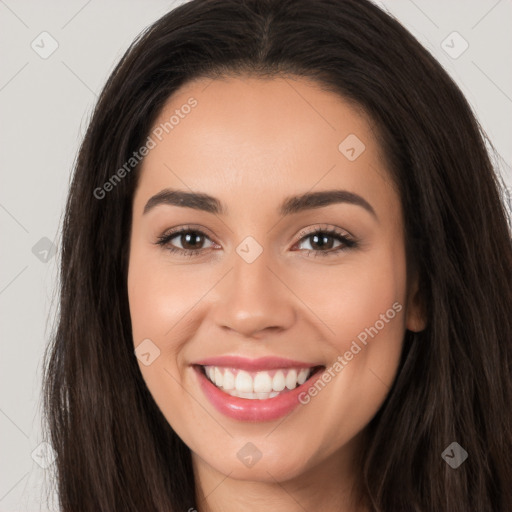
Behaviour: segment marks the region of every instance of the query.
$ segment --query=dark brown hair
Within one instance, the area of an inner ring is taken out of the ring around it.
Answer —
[[[500,196],[500,186],[486,150],[484,136],[463,94],[433,57],[397,21],[366,0],[193,0],[171,11],[146,30],[131,46],[106,82],[78,155],[63,224],[59,318],[55,335],[45,354],[44,405],[50,440],[57,455],[56,465],[59,500],[62,512],[185,511],[196,505],[190,450],[173,431],[147,389],[134,355],[126,282],[132,200],[138,177],[136,168],[100,200],[92,192],[105,183],[145,141],[162,106],[177,88],[195,78],[244,74],[307,77],[361,106],[377,126],[383,152],[403,203],[408,263],[417,267],[428,324],[422,333],[406,333],[400,368],[389,396],[369,426],[360,479],[362,495],[373,511],[490,512],[512,510],[512,390],[511,381],[512,325],[512,247],[507,215]],[[457,470],[445,463],[440,453],[455,440],[470,454]]]

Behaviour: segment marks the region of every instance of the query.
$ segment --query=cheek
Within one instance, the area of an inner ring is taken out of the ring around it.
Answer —
[[[155,402],[174,428],[180,431],[181,418],[188,417],[190,422],[190,410],[184,415],[183,404],[187,403],[186,391],[183,385],[186,376],[180,360],[182,347],[186,342],[188,334],[183,332],[183,325],[190,329],[190,310],[200,297],[198,293],[201,283],[191,271],[185,272],[175,265],[172,267],[166,263],[165,259],[151,247],[147,248],[142,244],[132,244],[128,275],[128,293],[134,348],[145,342],[151,355],[151,363],[147,365],[138,358],[138,364],[143,378]]]
[[[405,328],[406,271],[404,254],[401,247],[383,247],[382,251],[372,253],[371,261],[363,257],[355,259],[350,265],[332,271],[330,275],[311,277],[317,284],[315,293],[308,295],[317,308],[315,312],[330,329],[324,338],[329,341],[331,365],[327,369],[325,391],[320,384],[312,391],[311,399],[317,419],[325,411],[335,415],[337,419],[329,428],[329,435],[341,444],[364,427],[378,411],[390,389],[398,368]],[[324,294],[319,292],[320,283],[324,283]]]
[[[360,254],[347,259],[344,265],[319,268],[318,273],[311,272],[305,273],[296,292],[307,299],[307,303],[322,322],[325,341],[329,344],[328,356],[331,363],[325,376],[325,393],[320,383],[312,392],[311,399],[317,418],[326,411],[336,416],[337,420],[330,435],[341,443],[345,442],[347,433],[354,434],[370,421],[382,404],[394,380],[399,363],[405,329],[406,274],[405,255],[401,247],[382,244],[382,249],[367,255]]]
[[[193,269],[187,269],[183,266],[171,265],[161,255],[155,256],[155,252],[135,247],[131,253],[128,277],[128,291],[134,343],[138,343],[143,339],[148,338],[160,340],[159,344],[161,349],[169,352],[173,352],[173,345],[169,345],[169,341],[177,338],[175,334],[180,328],[180,321],[198,300],[205,285]]]
[[[145,365],[139,357],[138,363],[143,378],[155,401],[174,428],[179,432],[185,417],[190,421],[199,421],[202,417],[190,418],[197,411],[187,410],[186,405],[189,401],[185,388],[192,385],[191,381],[192,377],[185,354],[187,345],[200,327],[205,315],[206,295],[219,279],[219,273],[204,265],[171,262],[164,250],[157,250],[146,243],[133,243],[131,248],[127,284],[134,347],[151,340],[149,345],[158,355],[149,365]]]
[[[315,323],[322,322],[325,338],[333,348],[336,354],[342,354],[349,350],[353,340],[378,339],[367,332],[375,333],[376,326],[379,338],[385,338],[400,345],[405,330],[403,313],[406,296],[406,276],[405,255],[401,247],[395,247],[391,244],[382,244],[378,250],[348,254],[346,260],[338,265],[310,265],[300,273],[300,279],[289,274],[288,279],[294,279],[294,291],[308,306],[317,319]],[[296,275],[298,270],[292,270]]]

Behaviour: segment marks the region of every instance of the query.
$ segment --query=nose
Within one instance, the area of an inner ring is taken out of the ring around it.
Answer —
[[[214,320],[216,325],[222,329],[236,332],[246,337],[261,337],[265,331],[274,331],[279,332],[290,328],[296,320],[295,296],[279,274],[280,272],[273,269],[273,265],[265,250],[252,264],[247,262],[236,253],[233,257],[233,268],[217,288],[217,295],[218,299],[214,311]]]

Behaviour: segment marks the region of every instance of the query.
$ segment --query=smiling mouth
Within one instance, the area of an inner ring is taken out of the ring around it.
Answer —
[[[303,384],[325,368],[324,366],[315,366],[308,368],[279,368],[263,371],[248,371],[236,368],[208,365],[209,366],[198,365],[199,369],[208,380],[220,390],[229,395],[234,397],[257,400],[264,400],[274,398],[295,389]]]

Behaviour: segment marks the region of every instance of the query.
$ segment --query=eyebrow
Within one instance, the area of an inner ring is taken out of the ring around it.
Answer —
[[[377,219],[377,215],[371,204],[359,195],[345,190],[338,190],[330,190],[306,193],[286,198],[280,206],[279,213],[282,216],[287,216],[311,209],[319,208],[339,203],[345,203],[359,206],[368,211],[371,215]],[[170,205],[191,208],[219,215],[224,215],[226,211],[222,203],[216,198],[204,193],[189,192],[180,190],[164,189],[149,199],[144,207],[143,214],[147,213],[152,209],[159,205]]]

